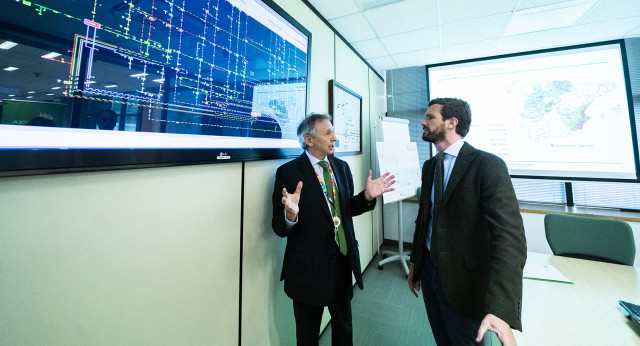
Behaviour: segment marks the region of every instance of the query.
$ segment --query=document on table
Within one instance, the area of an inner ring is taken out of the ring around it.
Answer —
[[[546,264],[533,263],[527,262],[525,265],[523,272],[523,278],[528,279],[548,281],[564,283],[572,284],[574,283],[570,280],[552,265]]]

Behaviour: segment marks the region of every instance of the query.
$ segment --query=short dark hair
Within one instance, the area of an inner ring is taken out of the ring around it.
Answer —
[[[308,135],[313,138],[316,136],[316,123],[322,121],[326,120],[331,121],[331,116],[325,113],[310,113],[299,125],[297,130],[297,134],[300,145],[304,150],[308,149],[303,136]]]
[[[471,122],[471,112],[470,105],[466,101],[455,98],[437,98],[432,100],[428,103],[428,107],[434,104],[442,105],[441,116],[442,114],[443,121],[455,117],[458,121],[456,131],[461,137],[465,137],[469,130]]]

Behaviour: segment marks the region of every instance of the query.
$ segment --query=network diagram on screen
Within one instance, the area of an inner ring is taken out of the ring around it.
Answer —
[[[45,45],[19,43],[17,47],[6,50],[7,59],[24,59],[24,55],[12,57],[9,52],[30,53],[41,66],[38,84],[20,85],[26,81],[17,73],[0,83],[0,91],[8,90],[11,95],[3,95],[0,144],[4,148],[299,148],[295,132],[306,111],[309,37],[263,2],[254,0],[185,1],[103,0],[76,2],[42,0],[37,2],[21,1],[3,1],[2,22],[21,27],[28,26],[31,33],[70,42],[66,49],[53,51]],[[35,118],[45,118],[51,128],[24,126]],[[28,100],[27,90],[35,90]]]
[[[620,43],[616,42],[527,54],[428,67],[430,98],[443,97],[457,97],[468,101],[472,110],[472,124],[466,140],[476,147],[493,153],[505,159],[511,175],[533,177],[553,177],[628,180],[637,180],[637,143],[628,86],[625,77],[625,59]]]

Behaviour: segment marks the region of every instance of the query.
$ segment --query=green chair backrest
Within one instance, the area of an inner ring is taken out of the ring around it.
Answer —
[[[602,261],[633,266],[636,250],[633,233],[631,227],[627,222],[611,219],[550,213],[545,215],[544,221],[546,237],[554,255],[558,255]]]

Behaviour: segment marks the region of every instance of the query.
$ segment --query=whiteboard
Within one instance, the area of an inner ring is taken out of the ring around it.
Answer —
[[[381,123],[384,141],[376,143],[378,161],[380,173],[390,172],[395,176],[396,182],[393,186],[396,190],[382,194],[383,198],[384,204],[390,203],[402,200],[416,195],[417,188],[421,185],[421,175],[420,164],[416,142],[410,142],[409,133],[409,120],[390,117],[384,117]]]
[[[409,120],[399,118],[387,117],[382,120],[383,142],[391,142],[395,141],[400,142],[409,142],[410,140],[409,130],[408,128]]]
[[[389,172],[395,176],[396,183],[393,185],[394,191],[386,192],[383,195],[383,202],[386,204],[402,200],[416,195],[417,188],[421,185],[421,176],[417,145],[415,142],[397,142],[399,141],[389,142],[376,142],[379,170],[381,174]]]

